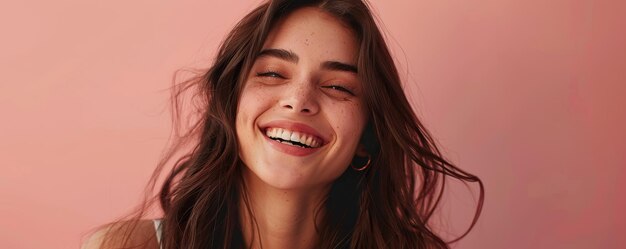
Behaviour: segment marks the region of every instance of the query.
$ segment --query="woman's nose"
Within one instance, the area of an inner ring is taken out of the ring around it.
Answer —
[[[317,101],[315,92],[316,88],[312,84],[304,83],[291,83],[287,90],[285,89],[280,102],[280,107],[291,112],[300,113],[309,115],[316,114],[319,110],[319,105]]]

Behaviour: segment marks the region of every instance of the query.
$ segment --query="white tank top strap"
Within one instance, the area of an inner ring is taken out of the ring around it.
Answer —
[[[162,232],[161,219],[153,219],[153,221],[155,228],[157,241],[159,245],[159,248],[162,249],[161,240]]]

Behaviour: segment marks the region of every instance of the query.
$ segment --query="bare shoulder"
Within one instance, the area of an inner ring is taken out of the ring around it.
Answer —
[[[120,222],[104,226],[93,233],[87,238],[81,247],[81,249],[102,249],[119,248],[123,246],[130,248],[158,249],[159,247],[156,237],[154,224],[152,220],[140,220],[133,229],[133,223],[128,221]],[[128,237],[128,242],[124,245],[124,241],[125,237]],[[103,245],[106,239],[107,243]],[[129,236],[124,235],[130,233]]]

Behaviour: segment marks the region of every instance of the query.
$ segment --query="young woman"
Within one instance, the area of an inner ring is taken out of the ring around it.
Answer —
[[[199,120],[183,138],[195,139],[193,150],[178,161],[162,187],[159,198],[164,217],[155,221],[156,231],[151,220],[142,220],[145,206],[130,221],[114,223],[95,234],[85,247],[94,248],[201,248],[448,248],[448,244],[433,231],[430,224],[433,213],[439,202],[446,176],[480,184],[480,197],[477,210],[470,231],[479,216],[483,201],[483,185],[478,178],[457,168],[443,158],[426,130],[414,114],[403,92],[394,62],[366,4],[358,0],[289,1],[276,0],[258,7],[241,20],[224,41],[213,65],[205,74],[174,91],[176,97],[188,89],[195,89],[202,102]],[[171,153],[156,170],[171,158]]]

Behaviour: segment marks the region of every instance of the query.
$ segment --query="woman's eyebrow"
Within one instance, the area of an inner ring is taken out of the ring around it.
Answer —
[[[357,68],[356,66],[340,62],[334,61],[326,61],[321,64],[321,68],[326,69],[324,70],[342,71],[354,73],[358,73]]]
[[[299,60],[299,58],[294,52],[282,49],[263,49],[257,56],[257,58],[266,57],[275,57],[279,59],[285,60],[293,63],[297,63]]]
[[[268,49],[264,49],[258,54],[256,58],[269,57],[273,57],[290,62],[298,64],[299,59],[298,55],[291,51],[283,49],[278,49],[270,48]],[[356,66],[336,61],[324,61],[320,66],[322,69],[334,71],[341,71],[355,73],[355,75],[358,71]]]

